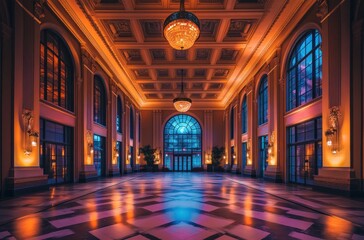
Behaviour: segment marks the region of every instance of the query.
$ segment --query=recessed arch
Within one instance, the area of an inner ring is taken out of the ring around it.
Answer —
[[[314,29],[316,30],[322,35],[320,26],[317,24],[312,22],[306,24],[297,30],[290,39],[285,50],[282,55],[282,63],[280,71],[280,77],[285,79],[286,74],[286,70],[287,62],[289,61],[289,57],[291,54],[293,50],[293,48],[297,43],[297,42],[302,35],[309,30]]]
[[[40,36],[40,98],[45,101],[58,106],[69,111],[74,112],[74,90],[75,88],[74,61],[68,45],[58,33],[50,29],[42,29]]]
[[[292,49],[285,67],[286,69],[286,111],[292,110],[321,96],[322,94],[322,54],[321,45],[322,41],[321,34],[315,29],[309,29],[300,35]]]
[[[47,30],[53,31],[53,32],[57,33],[60,37],[66,44],[69,49],[70,52],[74,62],[74,80],[78,79],[81,75],[81,66],[78,46],[75,45],[78,44],[74,41],[72,37],[66,30],[59,26],[55,24],[47,22],[48,23],[42,23],[40,27],[40,31]]]

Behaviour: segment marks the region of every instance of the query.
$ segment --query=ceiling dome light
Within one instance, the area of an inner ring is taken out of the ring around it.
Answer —
[[[184,92],[183,75],[183,71],[182,69],[181,88],[181,92],[179,96],[173,100],[173,102],[175,109],[179,112],[187,112],[190,108],[192,104],[192,100],[189,98],[184,96]]]
[[[199,20],[193,13],[185,11],[184,4],[184,0],[180,0],[180,10],[169,15],[164,22],[163,33],[164,31],[164,36],[167,40],[172,48],[179,50],[186,50],[192,47],[197,39],[199,38],[200,32],[200,24]]]

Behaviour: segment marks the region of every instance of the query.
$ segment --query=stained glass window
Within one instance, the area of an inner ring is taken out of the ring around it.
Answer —
[[[43,30],[41,33],[40,56],[40,99],[44,100],[70,111],[74,111],[74,90],[73,61],[68,48],[62,39],[55,33],[49,30]]]
[[[320,33],[316,30],[310,30],[303,35],[298,41],[293,50],[289,59],[287,73],[287,82],[286,86],[287,92],[287,104],[286,109],[288,111],[304,104],[322,95],[322,61],[321,42],[322,42]]]

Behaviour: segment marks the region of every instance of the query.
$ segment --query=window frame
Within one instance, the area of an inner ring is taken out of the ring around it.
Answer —
[[[242,134],[246,134],[248,131],[248,115],[247,102],[247,98],[245,95],[242,102],[241,112],[242,126],[241,125],[242,129]]]
[[[265,75],[261,78],[259,85],[258,92],[258,124],[259,126],[264,124],[268,122],[268,77],[269,76]]]
[[[320,33],[317,29],[311,29],[302,33],[294,45],[288,59],[286,69],[286,77],[287,81],[286,88],[286,112],[290,111],[309,103],[322,96],[322,52],[321,47],[322,41],[322,37]],[[300,72],[299,68],[311,58],[311,63],[302,70]],[[310,75],[312,82],[310,87],[308,75]],[[304,73],[304,79],[299,77]],[[304,52],[304,54],[300,57],[300,52]],[[302,89],[306,90],[302,93]],[[310,37],[312,41],[309,41]]]
[[[106,123],[107,121],[106,117],[107,113],[107,103],[106,90],[105,85],[103,80],[100,76],[96,75],[94,77],[94,89],[93,94],[94,98],[93,105],[94,112],[93,114],[94,122],[103,126],[106,127]]]
[[[39,98],[43,101],[49,104],[52,104],[64,110],[74,113],[74,83],[75,85],[74,76],[74,61],[70,49],[66,43],[57,32],[49,29],[45,29],[41,31],[40,44],[40,73],[39,94]],[[51,53],[53,65],[49,67],[48,54]],[[51,67],[52,69],[52,79],[48,77]],[[51,87],[51,92],[47,91]],[[49,48],[53,45],[53,49]],[[64,72],[64,78],[62,77]]]

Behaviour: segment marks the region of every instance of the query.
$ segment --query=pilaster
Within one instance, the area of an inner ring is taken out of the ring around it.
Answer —
[[[268,80],[269,81],[268,86],[269,107],[268,112],[269,113],[268,120],[269,127],[268,142],[268,165],[265,171],[264,176],[265,179],[276,182],[282,182],[282,173],[280,167],[281,163],[284,160],[281,156],[280,148],[284,141],[283,137],[285,133],[285,128],[281,124],[283,121],[283,115],[284,107],[283,101],[284,91],[283,94],[280,90],[279,79],[279,67],[280,61],[279,57],[280,53],[280,49],[276,50],[276,55],[270,62],[268,66],[269,67]]]
[[[323,108],[322,119],[323,133],[327,133],[332,126],[332,109],[335,108],[339,110],[341,116],[335,125],[335,133],[337,137],[335,148],[327,143],[328,137],[323,134],[323,168],[319,169],[319,173],[314,178],[314,183],[316,188],[336,189],[351,193],[357,191],[359,187],[357,183],[358,179],[357,175],[353,166],[352,143],[351,133],[353,130],[351,124],[352,120],[351,91],[352,87],[350,81],[352,77],[350,71],[352,62],[350,57],[351,47],[351,39],[350,32],[351,20],[350,1],[346,1],[339,3],[335,3],[327,1],[318,1],[326,3],[324,5],[320,4],[319,9],[322,12],[321,8],[327,9],[326,14],[317,15],[321,18],[322,28],[323,72],[322,91],[323,89],[322,99]]]
[[[247,132],[248,136],[247,147],[247,154],[248,154],[246,167],[244,168],[243,175],[252,177],[256,177],[256,173],[255,164],[257,156],[256,153],[256,145],[255,141],[252,141],[252,139],[256,139],[256,134],[257,136],[256,129],[257,125],[256,120],[257,120],[255,116],[255,95],[254,90],[255,82],[256,81],[252,80],[247,84],[246,89],[247,99],[248,121],[248,127]]]

